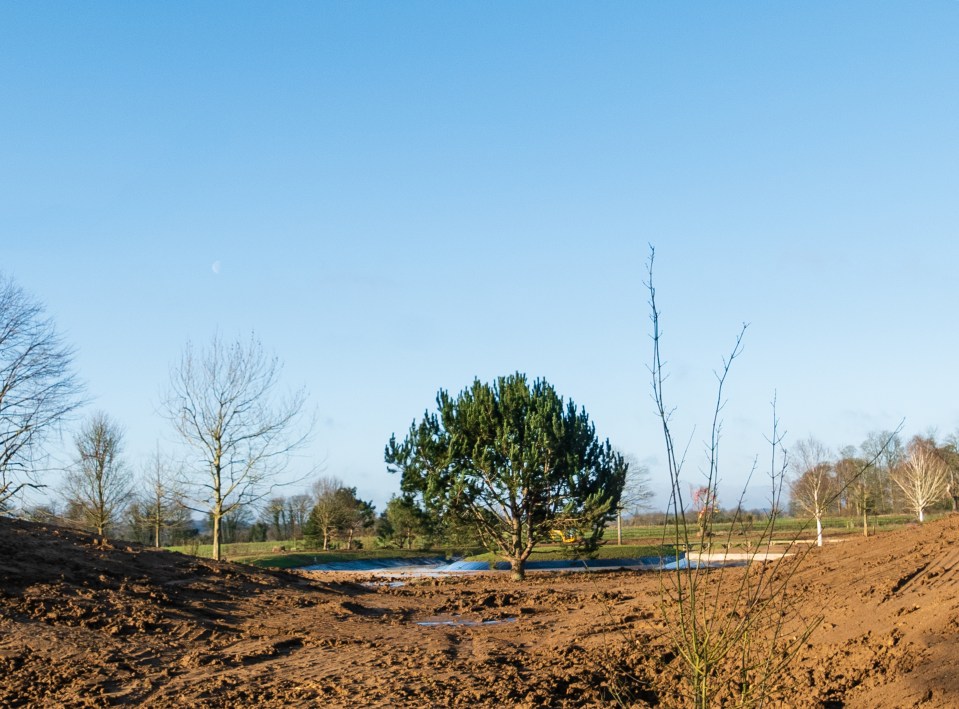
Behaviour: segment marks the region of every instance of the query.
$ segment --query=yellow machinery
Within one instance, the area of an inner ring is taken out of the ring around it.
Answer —
[[[555,529],[550,531],[550,536],[553,541],[564,544],[575,544],[582,541],[582,537],[578,529]]]

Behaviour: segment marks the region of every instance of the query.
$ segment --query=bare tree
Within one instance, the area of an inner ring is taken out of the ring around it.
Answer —
[[[171,371],[170,387],[164,403],[167,414],[181,438],[195,452],[196,460],[205,470],[183,479],[195,511],[209,513],[213,528],[213,559],[220,559],[221,523],[225,516],[268,495],[274,487],[277,475],[285,469],[292,453],[307,442],[313,421],[303,422],[305,390],[301,389],[275,402],[281,367],[277,358],[264,353],[261,343],[252,334],[248,342],[225,343],[215,335],[208,348],[197,353],[189,342],[179,362]]]
[[[925,445],[925,441],[916,440],[911,444],[906,462],[893,471],[892,478],[903,492],[908,504],[917,516],[919,523],[923,522],[925,509],[946,496],[949,479],[949,468],[932,447]]]
[[[625,482],[617,510],[617,545],[623,545],[622,528],[622,519],[624,511],[635,515],[640,509],[648,507],[650,501],[653,495],[650,485],[648,468],[639,463],[635,455],[629,454],[623,456],[623,461],[627,467]]]
[[[892,471],[902,464],[905,458],[904,448],[897,432],[883,431],[875,431],[870,433],[860,447],[864,459],[874,459],[875,463],[871,469],[870,479],[872,478],[874,493],[874,507],[877,512],[892,512],[898,507],[898,489],[891,477]]]
[[[822,520],[830,504],[835,501],[838,491],[828,451],[822,443],[812,437],[796,443],[793,466],[796,476],[790,487],[792,501],[802,510],[814,517],[816,524],[816,539],[818,547],[823,545]]]
[[[289,534],[289,526],[287,514],[287,499],[281,495],[268,500],[263,510],[266,520],[273,532],[273,536],[275,540],[285,540]]]
[[[847,503],[853,505],[856,513],[862,520],[864,536],[868,536],[868,515],[874,504],[875,489],[871,466],[867,465],[865,460],[857,455],[855,447],[847,446],[840,453],[840,457],[835,466],[837,484],[844,490]]]
[[[949,476],[947,494],[950,499],[953,513],[959,511],[959,437],[955,434],[951,434],[947,439],[945,444],[940,448],[940,452],[949,469]]]
[[[348,498],[340,492],[346,489],[342,480],[334,476],[324,476],[317,479],[312,486],[313,497],[315,501],[314,507],[310,513],[307,525],[307,534],[317,539],[322,538],[322,547],[324,551],[329,549],[329,542],[335,533],[345,522],[348,512],[347,504]]]
[[[12,498],[25,488],[40,488],[39,475],[44,457],[44,445],[50,435],[57,432],[62,421],[80,406],[82,388],[72,371],[73,350],[63,343],[52,322],[45,315],[43,306],[29,296],[10,279],[0,274],[0,510],[4,509]]]
[[[287,499],[287,517],[289,521],[290,533],[293,549],[296,550],[297,532],[302,537],[304,527],[310,512],[313,501],[312,497],[307,494],[296,494]]]
[[[182,493],[177,484],[178,472],[173,469],[169,460],[161,455],[159,447],[145,464],[141,477],[141,488],[143,492],[139,495],[137,516],[140,522],[150,530],[154,546],[160,546],[164,530],[181,525],[184,521],[185,511],[182,505]]]
[[[131,477],[121,458],[123,429],[105,413],[97,412],[83,424],[79,432],[75,435],[76,459],[66,478],[65,495],[68,502],[74,506],[83,524],[102,536],[116,523],[123,508],[127,504],[131,489]]]
[[[302,538],[302,531],[313,505],[312,497],[308,494],[299,494],[288,497],[281,496],[270,498],[263,509],[264,521],[270,528],[274,539],[280,541],[290,540],[292,544],[292,550],[296,550],[298,534]]]

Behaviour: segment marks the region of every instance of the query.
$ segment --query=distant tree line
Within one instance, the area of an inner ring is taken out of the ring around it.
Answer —
[[[790,488],[790,513],[815,519],[821,543],[821,520],[828,516],[847,516],[861,520],[864,534],[868,534],[870,516],[896,513],[913,515],[921,523],[929,510],[959,510],[959,436],[953,435],[940,440],[935,432],[914,436],[904,445],[897,432],[872,432],[859,447],[847,446],[834,454],[815,438],[808,438],[795,445],[791,456],[793,477]]]
[[[405,438],[391,437],[384,454],[388,469],[399,474],[400,490],[380,513],[351,486],[334,476],[314,477],[308,491],[278,496],[279,480],[314,429],[304,389],[280,392],[280,360],[266,353],[255,336],[226,342],[217,333],[204,348],[188,343],[170,371],[162,409],[180,441],[179,455],[157,451],[136,470],[124,455],[124,427],[107,413],[98,410],[79,421],[72,436],[73,454],[66,467],[52,463],[46,448],[85,406],[83,388],[73,370],[73,356],[39,302],[0,273],[0,513],[83,527],[103,536],[118,536],[157,546],[209,539],[218,559],[222,542],[275,540],[318,549],[355,548],[373,536],[379,545],[484,547],[510,560],[519,578],[533,549],[559,530],[575,530],[586,552],[599,542],[607,525],[638,514],[651,494],[647,470],[599,438],[585,411],[559,396],[547,382],[516,373],[487,384],[478,380],[455,396],[440,389],[436,409],[412,424]],[[812,437],[797,443],[791,452],[790,513],[812,519],[820,531],[823,517],[846,516],[860,520],[867,534],[870,516],[907,512],[921,522],[929,510],[959,510],[959,434],[940,440],[933,432],[902,443],[898,433],[874,432],[862,444],[832,452]],[[25,493],[47,487],[53,474],[64,478],[45,504],[30,504]],[[700,501],[702,510],[719,510],[719,500]]]

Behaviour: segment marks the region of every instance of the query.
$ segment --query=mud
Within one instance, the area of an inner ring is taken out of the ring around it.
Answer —
[[[509,706],[542,707],[684,705],[682,667],[664,633],[657,572],[624,571],[534,574],[522,585],[496,574],[406,579],[405,586],[375,585],[383,578],[365,575],[266,572],[123,544],[61,529],[0,518],[0,706],[412,706]],[[823,616],[822,622],[784,674],[779,703],[789,706],[901,707],[959,707],[959,677],[953,667],[959,652],[959,520],[953,518],[864,540],[852,540],[811,551],[793,579],[795,604],[801,617]],[[457,622],[424,626],[439,619]]]

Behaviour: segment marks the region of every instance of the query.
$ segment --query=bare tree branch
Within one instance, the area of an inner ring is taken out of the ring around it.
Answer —
[[[42,488],[39,476],[46,455],[44,447],[50,436],[58,432],[62,422],[82,404],[82,387],[72,371],[73,350],[64,344],[51,321],[45,315],[43,306],[32,299],[10,279],[0,274],[0,511],[9,505],[10,499],[26,488]]]

